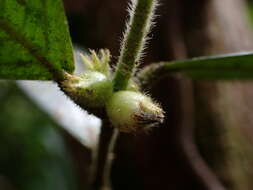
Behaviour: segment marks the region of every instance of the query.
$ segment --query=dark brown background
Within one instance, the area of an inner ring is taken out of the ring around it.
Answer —
[[[252,176],[252,129],[253,119],[252,115],[253,105],[252,97],[253,91],[251,82],[245,81],[220,82],[206,81],[192,81],[180,76],[173,76],[162,80],[151,90],[152,96],[161,102],[166,112],[166,123],[148,134],[141,134],[134,136],[122,134],[118,143],[116,160],[113,166],[113,185],[116,190],[139,189],[147,190],[161,189],[186,190],[184,189],[203,190],[210,189],[214,190],[225,189],[248,190],[253,189]],[[246,0],[160,0],[160,5],[157,13],[156,26],[151,34],[152,38],[142,65],[158,61],[181,59],[196,56],[251,50],[253,45],[252,40],[252,33],[246,15]],[[65,7],[67,11],[73,42],[92,49],[109,48],[114,56],[113,63],[116,62],[119,51],[119,46],[125,23],[127,0],[65,0]],[[80,179],[85,179],[80,170],[81,163],[78,167],[80,174]],[[84,184],[85,180],[81,180],[80,184]],[[80,164],[80,153],[78,159]]]

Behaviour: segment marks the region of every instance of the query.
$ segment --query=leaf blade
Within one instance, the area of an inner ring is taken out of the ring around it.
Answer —
[[[162,67],[169,72],[180,72],[185,74],[195,79],[249,79],[253,78],[253,52],[239,52],[241,53],[236,53],[220,55],[216,56],[209,56],[177,61],[161,63]]]
[[[0,78],[15,79],[22,79],[43,80],[52,79],[52,74],[47,71],[51,69],[58,70],[64,69],[69,72],[72,72],[74,68],[73,59],[72,46],[61,0],[1,0],[0,5],[1,10],[0,15]]]

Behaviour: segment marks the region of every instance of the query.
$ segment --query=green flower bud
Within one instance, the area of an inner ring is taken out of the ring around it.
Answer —
[[[151,98],[138,92],[130,91],[120,91],[113,94],[106,106],[107,113],[110,120],[114,127],[117,127],[120,131],[125,132],[134,132],[149,128],[157,125],[163,122],[164,118],[164,113],[159,105],[153,102]]]
[[[66,94],[70,96],[77,104],[82,106],[83,107],[97,108],[104,107],[105,103],[109,98],[112,94],[112,81],[108,77],[101,73],[96,71],[88,71],[81,75],[82,76],[77,76],[66,74],[66,80],[63,81],[60,85],[60,86]]]
[[[110,56],[110,51],[106,49],[100,49],[98,53],[98,55],[94,50],[90,50],[90,54],[85,55],[81,54],[80,55],[83,62],[86,68],[86,69],[100,72],[109,77],[110,77],[111,73],[111,69],[109,64],[110,62],[111,54]]]

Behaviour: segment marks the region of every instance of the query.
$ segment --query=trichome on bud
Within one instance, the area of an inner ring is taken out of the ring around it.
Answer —
[[[145,130],[158,125],[163,122],[164,118],[164,113],[160,106],[153,102],[151,98],[139,92],[129,91],[119,91],[114,93],[110,99],[106,106],[107,113],[110,120],[114,127],[116,127],[121,131],[130,133],[138,131]]]
[[[86,71],[82,74],[80,76],[72,75],[65,73],[64,80],[59,84],[60,88],[74,101],[79,105],[84,108],[103,108],[106,102],[111,96],[113,87],[112,86],[111,73],[109,64],[110,60],[110,54],[109,50],[100,50],[98,55],[92,50],[90,50],[90,55],[81,55],[83,62],[86,67]]]

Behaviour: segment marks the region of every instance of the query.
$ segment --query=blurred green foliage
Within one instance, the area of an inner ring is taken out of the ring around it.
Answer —
[[[65,147],[62,137],[56,127],[56,125],[46,114],[41,112],[38,108],[25,97],[13,82],[0,81],[0,106],[1,104],[0,113],[0,177],[7,180],[14,188],[12,189],[25,190],[76,190],[76,183],[73,171],[70,157]],[[10,189],[4,189],[0,179],[0,189],[8,190]]]

